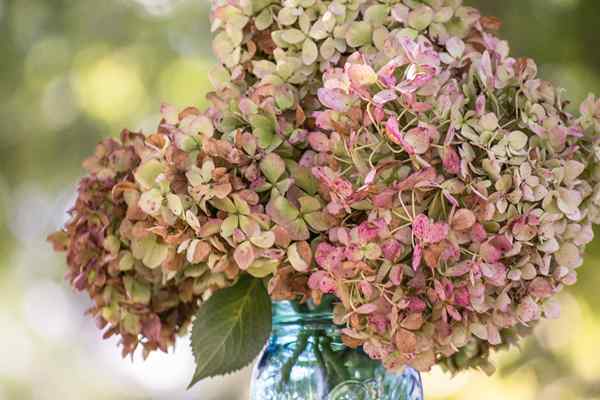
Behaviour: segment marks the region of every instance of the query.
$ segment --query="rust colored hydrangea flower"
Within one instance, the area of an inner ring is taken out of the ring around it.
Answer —
[[[243,274],[267,281],[271,299],[319,300],[326,294],[337,298],[336,321],[345,326],[342,334],[347,344],[360,347],[392,371],[409,365],[425,372],[438,363],[453,372],[474,367],[490,372],[489,351],[513,344],[543,318],[557,317],[556,293],[575,282],[585,246],[592,238],[592,223],[600,222],[600,101],[591,95],[583,104],[578,118],[568,112],[560,90],[539,78],[533,60],[511,58],[508,44],[493,35],[500,23],[455,0],[398,1],[356,0],[213,0],[211,17],[215,52],[222,65],[210,76],[215,89],[208,97],[211,105],[205,113],[191,107],[179,113],[166,105],[158,131],[147,136],[124,131],[120,141],[105,140],[85,165],[91,174],[82,180],[70,223],[51,238],[57,249],[67,251],[68,277],[75,288],[88,292],[96,304],[90,311],[111,334],[122,335],[125,355],[141,343],[146,351],[166,350],[189,323],[193,314],[214,291],[234,285]]]
[[[219,137],[210,118],[191,107],[180,113],[165,105],[161,123],[156,133],[147,136],[124,131],[120,141],[109,139],[98,145],[95,155],[83,163],[91,174],[81,181],[77,200],[65,229],[49,237],[57,250],[66,251],[69,268],[67,277],[76,289],[87,291],[96,305],[88,312],[97,317],[100,327],[108,326],[105,336],[121,334],[124,355],[132,353],[139,343],[148,352],[158,348],[164,351],[173,344],[178,333],[185,333],[193,315],[201,302],[215,290],[232,285],[242,269],[256,276],[264,276],[274,269],[286,252],[274,248],[276,238],[255,189],[249,190],[253,182],[260,181],[265,186],[262,169],[270,179],[279,178],[276,155],[262,161],[259,166],[241,147],[256,147],[254,139],[239,135],[233,144]]]
[[[247,97],[235,103],[235,118],[218,99],[207,114],[191,107],[179,112],[166,104],[162,109],[163,118],[157,131],[149,136],[124,130],[120,141],[109,139],[98,145],[95,155],[83,163],[90,174],[81,181],[77,200],[65,229],[50,236],[56,250],[67,251],[69,270],[67,277],[76,289],[88,292],[96,305],[88,312],[97,317],[100,327],[108,326],[105,336],[122,335],[123,355],[132,353],[141,342],[146,354],[156,348],[165,351],[174,343],[176,334],[185,333],[198,306],[216,290],[231,286],[243,272],[259,279],[278,273],[270,286],[274,298],[308,297],[307,277],[297,276],[296,271],[306,272],[311,265],[312,253],[308,240],[333,225],[334,219],[323,212],[321,202],[314,197],[317,184],[309,169],[299,166],[284,150],[290,143],[277,135],[280,128],[274,114],[267,109],[260,109]]]

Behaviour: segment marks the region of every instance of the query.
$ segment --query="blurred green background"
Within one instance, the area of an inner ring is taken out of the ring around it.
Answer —
[[[65,220],[65,212],[74,199],[75,184],[82,171],[80,164],[102,137],[117,135],[122,127],[150,130],[156,125],[161,100],[180,106],[191,105],[203,106],[205,93],[210,89],[206,74],[215,61],[211,55],[207,0],[0,0],[0,255],[0,380],[0,400],[161,399],[245,400],[250,371],[203,383],[190,392],[183,391],[192,374],[192,356],[183,340],[172,355],[152,355],[148,361],[121,359],[115,341],[102,341],[92,321],[82,315],[88,303],[86,297],[72,293],[62,279],[64,259],[52,253],[43,238]],[[499,373],[491,379],[480,373],[466,373],[451,379],[437,370],[424,377],[428,400],[502,400],[600,400],[600,266],[600,240],[589,247],[589,254],[578,285],[562,295],[563,318],[538,326],[535,337],[523,343],[521,349],[498,356]],[[575,104],[591,91],[600,92],[600,0],[472,0],[466,2],[504,20],[502,36],[510,40],[514,55],[535,57],[543,77],[563,85]]]

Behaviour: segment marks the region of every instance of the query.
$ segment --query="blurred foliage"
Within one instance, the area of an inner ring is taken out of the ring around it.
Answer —
[[[51,253],[43,238],[63,220],[81,169],[80,164],[100,138],[118,134],[121,128],[141,129],[155,125],[160,102],[202,106],[204,94],[209,90],[207,72],[215,62],[211,54],[207,0],[0,0],[0,253],[0,334],[4,347],[0,364],[0,399],[181,399],[226,400],[243,399],[248,373],[213,382],[191,393],[179,391],[192,374],[191,359],[186,358],[187,346],[181,346],[175,355],[145,363],[120,361],[115,343],[101,342],[92,322],[81,316],[83,297],[72,294],[61,281],[63,261]],[[600,339],[600,268],[600,240],[595,240],[577,286],[564,295],[564,317],[537,327],[536,337],[523,343],[522,348],[499,356],[500,373],[490,379],[478,373],[459,375],[453,380],[437,371],[425,377],[429,399],[600,400],[600,360],[596,344]],[[502,35],[510,41],[515,56],[530,56],[538,62],[542,77],[562,84],[575,104],[592,91],[600,93],[600,40],[597,29],[600,18],[600,0],[470,0],[466,2],[504,20]]]

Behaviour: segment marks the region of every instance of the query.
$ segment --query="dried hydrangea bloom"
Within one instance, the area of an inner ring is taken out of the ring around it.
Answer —
[[[314,96],[322,83],[322,74],[333,66],[341,66],[347,57],[358,50],[384,62],[395,55],[399,46],[398,37],[423,33],[443,44],[450,38],[466,38],[476,24],[482,25],[479,14],[474,8],[463,6],[460,0],[439,0],[426,2],[404,1],[387,2],[370,0],[285,0],[213,0],[211,18],[214,36],[213,49],[223,68],[213,75],[213,82],[220,91],[224,87],[235,87],[244,94],[255,88],[271,87],[273,92],[268,95],[275,98],[280,106],[294,98],[302,101],[295,108],[307,115],[313,111]],[[493,19],[487,18],[482,20],[486,27],[496,28],[497,22]]]
[[[327,70],[318,97],[325,110],[314,113],[322,142],[336,142],[329,147],[311,145],[313,174],[320,180],[326,211],[346,223],[329,231],[328,237],[318,243],[315,257],[318,268],[308,281],[312,290],[336,294],[341,301],[340,310],[349,342],[363,345],[368,354],[392,369],[408,365],[425,371],[438,362],[453,371],[474,366],[491,371],[487,358],[490,349],[509,344],[543,317],[556,317],[555,293],[576,281],[576,269],[581,265],[584,247],[592,238],[592,222],[597,220],[598,178],[594,165],[598,158],[598,103],[591,96],[582,107],[582,117],[576,120],[564,110],[559,90],[537,78],[534,61],[509,58],[508,45],[483,30],[480,22],[465,39],[454,36],[444,41],[430,32],[404,32],[399,34],[394,54],[389,48],[386,58],[365,51],[352,54],[342,67]],[[337,181],[344,181],[344,196],[339,195]]]
[[[348,345],[360,347],[391,370],[410,365],[423,371],[438,363],[454,372],[474,366],[490,372],[489,351],[515,342],[543,317],[557,317],[556,292],[574,283],[585,245],[592,239],[591,223],[600,221],[600,154],[600,102],[594,96],[585,101],[577,120],[565,110],[560,91],[538,77],[534,61],[510,58],[508,44],[491,34],[500,24],[456,0],[400,1],[352,0],[212,0],[212,28],[215,34],[214,50],[222,65],[210,78],[216,90],[208,95],[212,107],[203,113],[191,107],[180,113],[166,105],[158,132],[147,136],[124,132],[120,142],[106,140],[85,164],[91,175],[82,180],[79,197],[65,230],[50,237],[57,249],[68,251],[69,279],[77,289],[88,291],[96,305],[91,311],[108,330],[123,337],[124,353],[131,353],[140,342],[147,351],[167,348],[186,327],[199,304],[216,290],[234,284],[241,273],[267,279],[272,299],[320,300],[323,295],[337,296],[336,321],[346,325],[342,336]]]
[[[123,132],[120,142],[110,139],[99,145],[95,155],[83,163],[91,174],[81,181],[78,199],[66,228],[49,237],[56,249],[68,252],[69,278],[75,288],[87,291],[96,304],[89,312],[97,317],[101,326],[109,325],[106,336],[119,333],[123,338],[124,354],[132,353],[141,342],[147,352],[159,348],[164,351],[174,342],[176,333],[184,333],[199,304],[216,290],[233,285],[241,272],[260,278],[276,274],[269,287],[273,298],[309,297],[306,272],[312,264],[312,252],[308,240],[331,227],[336,219],[324,213],[322,203],[315,197],[317,182],[308,169],[295,161],[290,139],[282,135],[295,133],[293,126],[277,118],[276,111],[264,103],[259,109],[256,98],[241,98],[225,90],[221,98],[213,97],[214,105],[205,114],[192,107],[179,112],[170,106],[163,106],[160,126],[154,134],[146,135]]]
[[[142,211],[149,208],[152,198],[137,185],[138,178],[153,186],[152,180],[163,173],[158,168],[151,173],[142,169],[141,161],[158,155],[159,149],[142,135],[123,130],[120,142],[109,138],[98,145],[95,154],[83,163],[91,175],[80,181],[76,203],[70,213],[72,217],[64,229],[50,236],[56,250],[67,251],[68,271],[66,277],[78,291],[87,291],[95,305],[87,312],[97,318],[100,329],[108,326],[104,336],[122,335],[123,355],[132,353],[139,344],[143,345],[145,354],[158,348],[164,351],[173,343],[177,334],[186,328],[197,308],[196,299],[210,287],[225,286],[226,280],[216,275],[188,269],[176,279],[173,272],[183,268],[183,259],[175,251],[176,243],[183,237],[175,226],[168,232],[167,214],[153,203],[152,212],[157,214],[157,220]]]

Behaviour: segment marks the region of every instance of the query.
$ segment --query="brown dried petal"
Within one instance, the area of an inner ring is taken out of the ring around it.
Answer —
[[[417,343],[417,338],[415,334],[405,329],[399,329],[394,338],[394,342],[398,350],[403,353],[413,353],[416,351]]]

